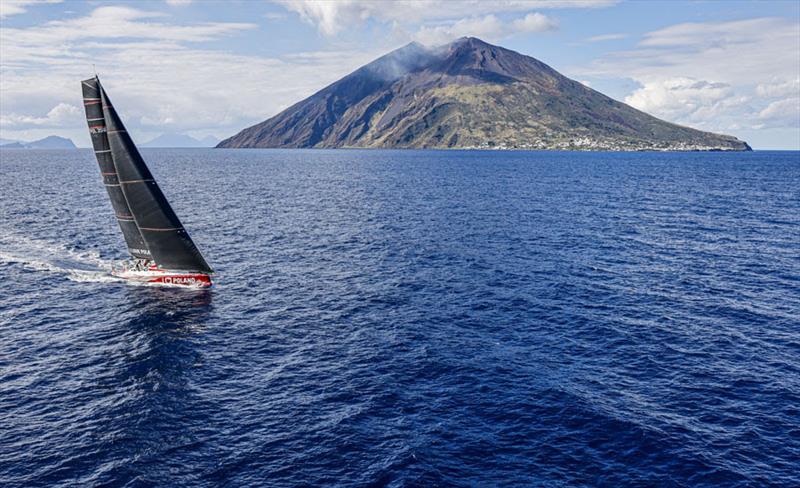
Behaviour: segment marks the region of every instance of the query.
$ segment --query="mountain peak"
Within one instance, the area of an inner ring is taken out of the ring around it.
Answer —
[[[416,50],[426,50],[426,47],[422,44],[416,41],[413,41],[398,49],[399,50],[411,49]]]
[[[449,46],[467,46],[475,48],[486,47],[494,48],[499,46],[493,45],[476,37],[468,36],[463,36],[451,42]]]
[[[509,54],[507,55],[514,54],[519,55],[519,54],[501,47],[489,43],[475,37],[461,37],[446,45],[450,54],[457,52],[486,53],[493,53],[494,55]]]

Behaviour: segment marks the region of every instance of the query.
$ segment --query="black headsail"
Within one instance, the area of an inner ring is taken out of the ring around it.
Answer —
[[[96,119],[100,118],[105,130],[105,139],[110,153],[97,153],[103,173],[103,164],[100,159],[100,154],[110,154],[117,182],[137,229],[149,252],[148,256],[134,254],[129,241],[129,249],[134,257],[147,257],[164,269],[212,273],[211,269],[191,239],[158,186],[108,98],[97,77],[83,82],[85,98],[87,90],[95,86],[95,93],[100,100],[101,114],[92,111],[91,118]],[[90,128],[98,120],[89,121]],[[87,120],[90,113],[87,104]]]

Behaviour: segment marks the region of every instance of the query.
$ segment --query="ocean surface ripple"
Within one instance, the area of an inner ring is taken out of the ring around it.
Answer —
[[[90,150],[0,152],[0,436],[0,487],[99,486],[800,486],[800,152],[651,154],[434,151],[143,150],[163,190],[218,275],[211,291],[132,286],[107,275],[111,262],[125,257],[122,241]]]

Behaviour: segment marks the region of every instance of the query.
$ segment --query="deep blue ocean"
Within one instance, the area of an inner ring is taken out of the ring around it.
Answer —
[[[128,285],[107,275],[111,261],[127,257],[91,151],[4,150],[0,155],[0,481],[1,487],[148,486],[189,487],[289,486],[493,487],[544,486],[800,486],[800,152],[705,153],[589,153],[449,151],[153,149],[142,152],[174,208],[216,272],[216,287],[206,291]]]

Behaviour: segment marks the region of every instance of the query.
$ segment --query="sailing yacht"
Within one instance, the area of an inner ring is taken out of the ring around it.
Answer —
[[[112,274],[133,281],[177,286],[208,287],[212,285],[211,276],[213,272],[183,226],[160,189],[110,101],[97,76],[82,82],[84,107],[94,150],[102,178],[128,249],[132,259],[116,264],[112,269]]]

